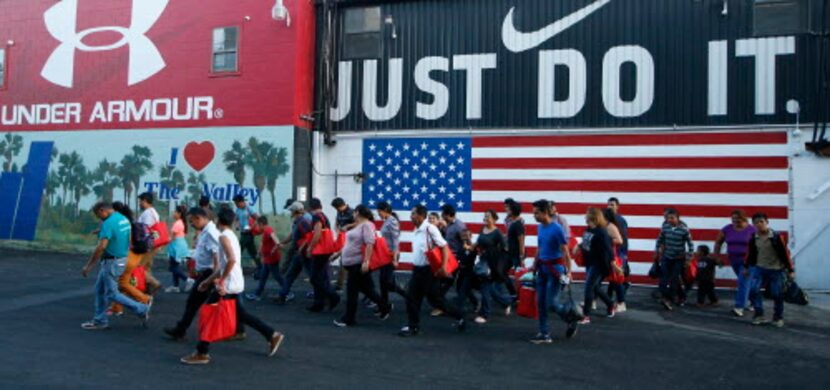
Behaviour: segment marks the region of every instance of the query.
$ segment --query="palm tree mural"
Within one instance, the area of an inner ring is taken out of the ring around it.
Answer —
[[[124,190],[125,201],[128,205],[132,199],[137,210],[137,199],[133,199],[133,193],[139,191],[141,178],[154,167],[151,161],[152,153],[148,147],[133,145],[131,153],[122,158],[119,172],[122,182],[122,186]]]
[[[110,202],[114,200],[114,193],[115,189],[122,181],[119,175],[119,165],[115,162],[110,162],[104,158],[94,170],[91,175],[91,178],[94,183],[92,190],[97,198],[106,201]]]
[[[248,148],[250,152],[249,158],[245,160],[246,165],[252,168],[253,174],[253,182],[256,189],[262,194],[266,186],[268,169],[272,151],[274,147],[271,143],[258,141],[255,137],[251,137],[248,142]],[[260,196],[258,203],[258,211],[262,215],[262,197]]]
[[[185,185],[185,178],[184,174],[173,166],[165,165],[160,168],[160,184],[170,190],[177,189],[182,189]],[[172,199],[168,204],[168,211],[174,209],[178,202]]]
[[[61,184],[61,180],[59,175],[54,171],[50,171],[48,174],[45,187],[44,189],[45,193],[45,197],[50,207],[56,204],[54,198],[60,188]]]
[[[247,151],[239,141],[234,141],[230,150],[227,150],[223,155],[223,161],[226,165],[226,168],[228,172],[232,173],[236,182],[240,187],[244,186],[246,175],[246,167],[248,158]]]
[[[198,175],[193,173],[189,173],[187,181],[187,185],[186,190],[188,194],[187,203],[196,204],[200,198],[203,194],[203,183],[205,183],[207,179],[205,173],[199,173]]]
[[[272,208],[273,214],[277,214],[276,198],[275,194],[276,184],[279,178],[285,176],[291,168],[287,162],[287,150],[284,146],[278,148],[272,148],[269,152],[268,158],[266,159],[268,166],[266,170],[266,186],[270,194]]]
[[[91,186],[93,182],[92,174],[83,164],[81,159],[81,164],[76,167],[72,172],[74,177],[73,195],[75,210],[73,217],[77,217],[80,213],[80,200],[91,192]]]
[[[3,172],[12,172],[17,170],[13,162],[14,157],[18,155],[22,149],[23,145],[23,140],[22,136],[9,133],[7,133],[0,142],[0,155],[2,155],[5,160],[3,164]]]
[[[62,206],[67,206],[69,203],[69,194],[74,192],[74,190],[76,183],[75,173],[83,166],[83,158],[75,151],[68,154],[64,153],[59,155],[58,160],[59,162],[58,175],[60,179],[60,184],[62,192],[61,203]]]

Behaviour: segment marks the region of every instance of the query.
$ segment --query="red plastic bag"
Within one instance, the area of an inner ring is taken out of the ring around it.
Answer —
[[[376,237],[371,258],[369,268],[373,271],[380,268],[392,263],[392,258],[393,254],[389,249],[387,243],[383,237]]]
[[[311,254],[315,256],[320,255],[330,255],[339,251],[337,240],[335,240],[332,231],[329,229],[322,229],[320,237],[316,245],[312,249]],[[314,235],[313,231],[307,234],[304,241],[310,243]],[[344,238],[345,240],[345,236],[343,233]]]
[[[132,270],[130,278],[130,284],[135,287],[139,290],[143,292],[147,292],[146,285],[146,274],[144,266],[138,266]]]
[[[697,268],[697,261],[688,262],[686,267],[684,267],[683,280],[686,285],[689,285],[695,282],[698,269]]]
[[[218,302],[210,304],[203,304],[200,309],[199,318],[199,341],[212,342],[220,341],[229,338],[235,335],[237,322],[236,315],[236,299],[228,299],[220,298]]]
[[[535,319],[538,318],[538,311],[536,291],[535,288],[525,286],[521,286],[518,292],[518,300],[516,312],[518,316]]]
[[[443,260],[443,249],[440,247],[435,247],[426,252],[427,259],[430,265],[433,274],[437,275],[441,268]],[[458,268],[459,264],[453,252],[448,248],[447,270],[447,274],[452,275]]]
[[[614,263],[611,268],[610,272],[607,278],[608,282],[611,283],[621,285],[625,283],[625,277],[622,260],[619,256],[615,256],[613,261]]]
[[[165,222],[160,221],[154,225],[149,228],[154,237],[154,243],[153,241],[154,248],[158,248],[167,245],[171,242],[170,234],[168,226]]]

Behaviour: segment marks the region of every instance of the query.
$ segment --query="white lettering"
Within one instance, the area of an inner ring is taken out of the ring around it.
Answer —
[[[728,54],[727,41],[721,40],[709,42],[708,65],[708,107],[707,112],[709,116],[727,115],[728,89]]]
[[[788,37],[760,38],[736,40],[736,57],[755,57],[755,115],[773,115],[776,111],[775,105],[776,99],[776,57],[780,55],[790,55],[795,54],[795,37]]]
[[[612,116],[624,118],[640,116],[651,108],[654,97],[654,63],[651,54],[641,46],[619,46],[608,50],[603,60],[603,73],[602,77],[603,101],[606,109]],[[628,102],[621,99],[620,74],[621,67],[625,62],[630,62],[636,66],[636,90],[634,98]]]
[[[438,119],[444,116],[448,110],[449,106],[449,91],[446,85],[442,83],[430,78],[430,72],[435,71],[449,72],[449,60],[444,57],[425,57],[418,61],[415,67],[414,78],[416,86],[421,90],[433,96],[433,100],[432,104],[428,104],[417,102],[416,107],[416,116],[423,119],[430,120]]]
[[[378,85],[377,68],[377,60],[366,60],[363,64],[363,108],[364,112],[369,119],[373,121],[385,121],[394,118],[400,110],[402,102],[403,59],[399,58],[390,58],[389,64],[387,103],[383,106],[377,106],[377,89]]]
[[[170,120],[172,116],[172,103],[170,99],[157,99],[152,102],[152,112],[151,117],[153,121],[163,121]]]
[[[151,102],[150,100],[144,100],[138,107],[134,101],[126,101],[126,113],[127,119],[125,120],[129,122],[133,121],[137,122],[142,121],[149,121],[150,118]]]
[[[106,122],[106,118],[104,110],[103,103],[101,102],[97,102],[94,107],[89,121],[90,123],[101,122]]]
[[[347,117],[351,109],[351,99],[352,93],[351,89],[352,79],[352,62],[348,61],[343,61],[339,63],[338,72],[337,101],[337,107],[331,107],[329,115],[332,121],[340,121]]]
[[[570,118],[575,116],[584,108],[587,92],[587,67],[585,58],[579,51],[571,49],[564,50],[544,50],[539,52],[538,113],[538,118]],[[568,79],[569,91],[567,99],[560,101],[555,100],[556,85],[555,80],[555,71],[557,66],[562,66],[568,68]]]
[[[495,69],[497,65],[497,56],[494,52],[484,54],[460,55],[453,56],[453,69],[457,70],[461,69],[466,70],[466,119],[481,119],[482,92],[483,88],[482,83],[482,74],[484,69]]]

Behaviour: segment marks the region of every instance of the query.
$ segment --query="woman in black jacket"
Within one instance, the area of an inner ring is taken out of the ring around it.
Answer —
[[[611,263],[614,257],[611,238],[606,229],[607,223],[601,210],[592,207],[588,209],[585,217],[587,226],[583,239],[578,248],[582,253],[587,273],[585,286],[584,309],[584,319],[579,323],[584,324],[590,324],[590,314],[595,296],[599,297],[607,307],[608,316],[613,317],[615,310],[615,304],[601,288],[602,281],[608,276],[611,270]]]

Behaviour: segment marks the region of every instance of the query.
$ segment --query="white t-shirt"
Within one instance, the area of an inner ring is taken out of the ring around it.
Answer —
[[[421,226],[415,230],[412,242],[413,262],[413,266],[425,266],[429,265],[426,255],[426,253],[430,248],[428,247],[443,247],[447,246],[447,242],[443,238],[438,228],[426,221],[424,221]]]
[[[220,233],[220,237],[224,236],[230,241],[233,253],[232,254],[236,261],[229,275],[223,275],[224,281],[224,288],[227,294],[241,294],[244,290],[244,277],[241,264],[241,248],[237,237],[231,229],[226,229]],[[227,256],[220,242],[220,268],[223,272],[228,262]]]
[[[137,222],[141,223],[149,227],[156,225],[160,220],[159,214],[157,212],[153,207],[151,207],[144,210],[140,215]]]

